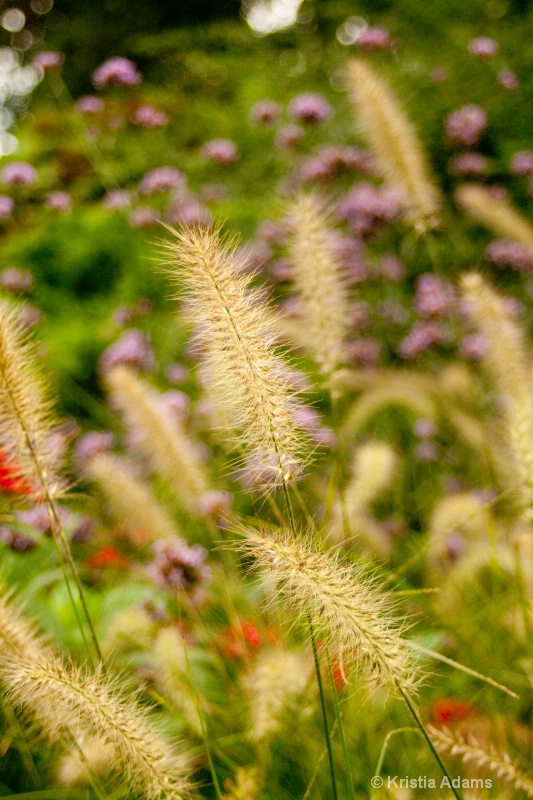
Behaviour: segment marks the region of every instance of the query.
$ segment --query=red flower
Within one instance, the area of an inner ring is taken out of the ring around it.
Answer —
[[[10,460],[8,456],[4,451],[0,449],[0,489],[6,492],[27,496],[34,496],[40,494],[34,487],[30,485],[22,475],[20,467]]]
[[[92,555],[85,559],[85,565],[94,569],[103,569],[107,568],[122,569],[126,568],[128,565],[128,559],[119,551],[112,547],[104,547],[94,552]]]
[[[220,638],[220,644],[223,655],[229,659],[236,659],[245,657],[252,651],[261,647],[263,643],[263,637],[255,625],[251,622],[245,620],[240,623],[229,627],[222,631]]]
[[[446,725],[455,723],[463,720],[471,716],[476,713],[477,709],[465,701],[460,700],[453,698],[440,698],[434,703],[431,714],[432,724],[439,725]]]

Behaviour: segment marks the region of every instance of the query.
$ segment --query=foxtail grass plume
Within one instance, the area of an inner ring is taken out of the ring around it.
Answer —
[[[206,713],[205,702],[192,687],[188,670],[186,654],[184,648],[190,646],[185,643],[181,634],[175,628],[165,628],[158,633],[153,648],[153,658],[151,662],[154,681],[159,692],[167,700],[177,709],[191,732],[199,738],[203,737],[201,715]]]
[[[455,197],[460,206],[471,216],[493,231],[528,246],[533,248],[533,225],[506,201],[498,198],[485,186],[474,184],[465,184],[457,189]]]
[[[494,523],[489,510],[475,493],[462,492],[447,496],[439,500],[432,512],[429,524],[430,532],[430,554],[433,560],[438,560],[439,556],[446,548],[446,539],[450,536],[463,536],[466,542],[473,541],[479,543],[487,540],[490,530]]]
[[[50,651],[48,646],[38,632],[36,626],[25,618],[16,604],[11,601],[9,594],[0,598],[0,649],[1,659],[9,659],[24,656],[29,659],[36,661],[46,657]],[[0,659],[0,674],[1,676],[2,663]]]
[[[251,671],[244,678],[243,684],[250,708],[250,735],[253,740],[260,741],[270,738],[279,733],[290,714],[294,712],[296,704],[303,694],[312,673],[313,666],[310,657],[277,647],[260,654]]]
[[[252,767],[241,767],[237,769],[234,779],[228,779],[224,785],[225,791],[222,796],[222,800],[259,800],[259,794],[262,788],[262,784],[259,778],[258,768],[254,766]]]
[[[151,725],[144,709],[100,674],[92,675],[76,667],[65,668],[57,657],[50,655],[46,658],[35,661],[20,656],[2,665],[1,675],[11,700],[33,716],[43,730],[56,737],[59,731],[75,742],[83,741],[86,736],[95,737],[109,745],[113,752],[113,771],[121,773],[134,792],[138,792],[149,800],[180,800],[186,795],[188,783],[185,777],[189,761],[180,753]]]
[[[104,779],[111,775],[113,762],[115,755],[114,747],[100,738],[94,736],[78,741],[72,751],[64,754],[59,763],[57,773],[58,782],[63,786],[69,788],[80,785],[89,786],[95,776]]]
[[[362,677],[372,686],[387,686],[404,695],[414,693],[413,665],[409,645],[401,636],[404,625],[395,612],[395,605],[390,595],[382,591],[375,579],[362,568],[350,563],[344,563],[334,554],[321,552],[306,539],[284,532],[246,528],[242,530],[244,538],[243,549],[254,556],[266,579],[281,590],[288,605],[296,608],[301,618],[310,620],[316,630],[323,635],[343,660],[356,660]]]
[[[133,474],[132,469],[124,460],[109,454],[100,454],[89,460],[85,470],[87,477],[96,484],[97,488],[109,505],[114,516],[130,525],[133,529],[142,529],[148,540],[152,542],[161,539],[173,540],[178,534],[175,525],[165,510],[159,503],[148,486]]]
[[[423,232],[438,224],[438,213],[440,202],[439,192],[431,179],[426,159],[413,126],[385,81],[374,72],[367,62],[360,59],[352,59],[348,65],[348,85],[350,96],[355,108],[357,120],[364,138],[375,155],[378,169],[386,181],[401,190],[409,219],[419,231]]]
[[[291,279],[299,301],[299,313],[306,349],[318,364],[327,381],[332,385],[336,371],[345,359],[346,338],[349,327],[349,308],[347,275],[339,258],[334,251],[332,239],[333,230],[330,224],[324,200],[316,193],[301,193],[287,208],[286,221],[289,230],[288,255],[291,265]]]
[[[529,362],[526,355],[525,344],[522,332],[506,308],[503,299],[476,273],[469,273],[463,276],[461,283],[468,313],[487,343],[484,361],[500,399],[508,451],[511,462],[509,472],[511,487],[518,497],[523,513],[528,520],[533,520],[533,393],[531,387]]]
[[[171,266],[170,274],[187,299],[189,316],[196,325],[203,349],[206,368],[204,372],[217,387],[214,396],[222,402],[224,412],[234,429],[250,465],[257,477],[256,484],[265,487],[288,482],[301,472],[307,441],[297,421],[298,402],[296,393],[291,384],[287,366],[273,344],[276,338],[271,313],[265,301],[263,292],[250,286],[250,278],[235,255],[236,239],[222,236],[218,227],[184,229],[180,232],[170,229],[172,239],[163,245],[166,263]]]
[[[58,459],[51,435],[57,424],[47,392],[47,386],[37,367],[37,357],[22,322],[22,307],[12,305],[2,300],[0,304],[0,448],[9,468],[10,478],[18,485],[19,493],[31,497],[35,500],[53,500],[65,492],[65,485],[58,475]]]
[[[210,491],[206,474],[193,442],[179,421],[169,415],[162,406],[158,394],[131,369],[123,365],[110,371],[106,376],[106,383],[110,393],[112,403],[120,412],[127,426],[135,437],[135,443],[154,471],[160,474],[176,494],[179,501],[190,514],[198,516],[202,498]]]
[[[444,753],[461,758],[466,763],[475,764],[481,768],[494,774],[502,781],[513,786],[515,790],[522,792],[528,797],[533,798],[533,781],[522,766],[516,761],[512,760],[508,753],[500,753],[493,746],[484,747],[473,737],[467,737],[447,729],[442,730],[430,725],[428,731],[433,743],[439,753]]]

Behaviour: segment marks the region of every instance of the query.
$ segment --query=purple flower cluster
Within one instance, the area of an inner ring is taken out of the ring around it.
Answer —
[[[107,60],[100,65],[92,74],[92,83],[97,89],[101,89],[110,84],[116,87],[129,86],[129,87],[138,85],[141,81],[142,77],[134,63],[128,59],[123,57],[118,56]]]
[[[446,136],[452,144],[457,144],[467,146],[473,146],[477,144],[487,125],[487,116],[484,110],[475,104],[467,104],[448,115],[445,125]]]
[[[433,273],[427,273],[422,275],[417,279],[416,286],[414,303],[415,309],[420,316],[424,317],[441,318],[446,316],[453,306],[455,300],[453,286],[448,282],[443,280]]]
[[[168,216],[169,222],[187,226],[194,225],[203,225],[208,224],[211,220],[211,213],[193,194],[179,199]]]
[[[277,121],[281,115],[281,110],[279,106],[275,101],[267,100],[257,102],[253,105],[250,111],[250,118],[253,123],[267,125]]]
[[[81,97],[76,101],[75,106],[76,111],[83,114],[97,115],[103,112],[105,108],[105,103],[101,98],[90,95],[86,95]]]
[[[82,471],[87,462],[91,459],[100,454],[109,452],[113,447],[115,443],[115,436],[109,431],[92,431],[79,436],[74,445],[74,462],[78,470]]]
[[[475,56],[488,58],[496,55],[499,49],[499,43],[488,37],[482,36],[471,40],[468,46],[468,51]]]
[[[2,181],[6,186],[17,185],[29,187],[35,184],[38,178],[35,168],[30,164],[26,162],[11,162],[4,167],[1,174]]]
[[[163,127],[168,124],[169,118],[166,113],[157,109],[149,104],[144,104],[137,109],[132,116],[132,122],[139,126],[147,129],[151,129],[159,127]]]
[[[332,115],[332,108],[326,99],[321,94],[309,92],[300,94],[293,98],[289,104],[288,111],[291,117],[298,122],[302,122],[316,124],[325,123]]]
[[[401,216],[403,208],[403,197],[394,187],[379,187],[367,182],[361,182],[356,184],[348,193],[341,198],[335,211],[339,217],[347,220],[354,233],[361,236],[367,236],[374,232],[376,228],[380,223],[396,221]]]
[[[62,53],[55,51],[43,51],[36,54],[33,60],[33,64],[44,70],[47,70],[61,67],[64,61],[64,56]]]
[[[150,171],[144,175],[139,185],[139,193],[147,195],[157,192],[160,192],[182,188],[185,185],[186,179],[183,173],[173,167],[163,166]]]
[[[129,225],[133,228],[142,228],[151,226],[157,222],[158,218],[157,212],[153,208],[145,206],[140,206],[134,209],[133,209],[129,216]]]
[[[47,195],[45,199],[45,206],[49,209],[61,213],[66,213],[71,210],[72,202],[72,198],[68,193],[61,191],[56,191]]]
[[[179,590],[183,590],[191,595],[191,599],[198,599],[201,590],[210,579],[211,575],[210,569],[205,563],[207,553],[205,549],[198,545],[188,546],[185,541],[176,538],[172,541],[158,541],[153,545],[154,561],[148,568],[149,573],[159,587]]]
[[[231,165],[237,162],[240,158],[238,149],[233,141],[229,139],[218,138],[209,141],[204,144],[201,151],[203,156],[209,160],[224,165]]]
[[[293,147],[301,142],[305,135],[305,131],[301,126],[294,124],[288,124],[280,129],[277,134],[274,143],[277,148],[283,151],[291,150]]]
[[[533,151],[519,151],[513,155],[510,166],[511,173],[516,176],[533,176]]]
[[[304,161],[300,166],[299,175],[301,181],[306,182],[332,179],[346,171],[355,170],[365,174],[372,173],[374,166],[374,160],[368,152],[353,146],[342,146],[326,145],[319,148],[314,156]]]
[[[400,342],[398,349],[398,353],[400,357],[406,360],[412,360],[422,353],[433,347],[447,343],[449,340],[449,332],[441,323],[432,321],[428,322],[424,321],[415,323],[409,332]]]
[[[518,78],[514,72],[508,69],[502,69],[498,74],[498,82],[501,87],[507,90],[512,91],[516,90],[520,88],[520,82]]]
[[[33,287],[33,274],[27,270],[21,270],[13,267],[3,270],[0,274],[0,285],[10,291],[20,293],[26,293]]]
[[[500,267],[510,267],[520,272],[533,273],[533,248],[510,239],[496,239],[485,250],[485,258]]]
[[[131,204],[131,199],[130,194],[127,190],[121,189],[118,189],[109,191],[104,197],[102,203],[104,207],[110,210],[118,210],[127,207]]]
[[[449,168],[450,173],[462,177],[479,177],[485,175],[488,169],[488,162],[484,155],[474,152],[462,152],[450,159]]]
[[[110,370],[120,365],[126,365],[136,367],[146,371],[152,368],[154,361],[154,354],[147,335],[136,329],[132,328],[124,332],[121,337],[105,350],[99,362],[100,373],[105,374]]]
[[[381,50],[390,48],[392,43],[390,32],[386,28],[379,26],[368,26],[357,39],[356,44],[361,48],[368,51]]]
[[[463,356],[474,361],[479,361],[483,359],[487,350],[487,342],[484,336],[479,333],[473,333],[463,336],[460,346],[460,350]]]
[[[13,211],[14,207],[14,202],[12,198],[6,195],[0,195],[0,220],[4,220],[9,219]]]
[[[206,518],[210,518],[218,524],[227,519],[231,508],[233,497],[229,492],[212,490],[202,495],[199,500],[199,511],[202,517]]]
[[[367,338],[358,338],[348,343],[347,351],[349,361],[365,367],[375,367],[378,361],[381,353],[381,343],[375,339]]]

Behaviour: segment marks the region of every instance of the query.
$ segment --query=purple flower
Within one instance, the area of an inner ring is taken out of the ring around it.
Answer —
[[[415,456],[419,461],[428,462],[436,460],[438,453],[436,445],[432,442],[428,441],[422,441],[416,445],[415,450]]]
[[[533,248],[529,246],[510,239],[496,239],[485,249],[485,258],[500,267],[510,267],[520,272],[524,272],[529,273],[533,272]]]
[[[200,497],[199,502],[199,510],[202,517],[210,518],[218,523],[227,518],[231,507],[233,496],[228,492],[211,490]]]
[[[450,160],[449,165],[450,172],[455,175],[467,177],[478,177],[487,173],[488,165],[488,161],[482,154],[471,152],[465,152],[457,155]]]
[[[379,187],[367,182],[359,182],[345,195],[339,201],[336,210],[338,216],[348,221],[355,234],[362,236],[367,236],[374,232],[377,225],[384,222],[391,222],[397,220],[401,215],[403,207],[403,197],[394,187]]]
[[[365,252],[363,243],[359,238],[345,235],[336,232],[331,234],[330,240],[333,250],[342,263],[352,282],[359,283],[366,280],[369,275],[368,266],[365,259]]]
[[[290,124],[281,128],[278,132],[274,143],[277,148],[283,151],[286,151],[291,149],[297,144],[301,142],[305,135],[305,131],[300,125]]]
[[[26,270],[21,270],[14,268],[7,268],[0,273],[0,285],[11,291],[24,293],[29,291],[32,287],[33,283],[33,278],[32,273]]]
[[[257,124],[270,124],[278,120],[281,113],[279,105],[275,101],[267,100],[257,102],[253,105],[250,111],[250,117],[251,121]]]
[[[33,64],[40,67],[44,70],[61,67],[64,61],[64,56],[62,53],[55,51],[44,51],[36,54],[33,60]]]
[[[153,563],[148,569],[149,574],[160,588],[180,589],[190,594],[192,599],[198,599],[199,592],[210,579],[211,575],[210,569],[205,565],[207,551],[199,545],[188,546],[186,542],[176,537],[173,541],[158,541],[153,545],[154,559]]]
[[[154,361],[154,355],[147,335],[136,329],[132,328],[124,332],[117,341],[116,341],[105,350],[99,362],[99,368],[102,374],[104,374],[115,367],[121,365],[133,366],[146,371],[152,368]]]
[[[404,266],[394,254],[386,254],[381,258],[380,265],[380,274],[386,279],[395,282],[399,282],[403,280],[407,274]]]
[[[408,313],[399,303],[393,300],[386,300],[380,302],[377,306],[377,312],[382,319],[387,322],[394,325],[404,325],[408,319]]]
[[[4,167],[1,174],[3,183],[7,186],[15,185],[15,184],[27,187],[31,186],[37,182],[38,177],[35,168],[30,164],[26,162],[12,162]]]
[[[112,190],[104,196],[102,203],[105,208],[112,210],[116,210],[128,207],[131,203],[130,193],[126,190],[122,189]]]
[[[390,33],[386,28],[379,26],[368,26],[358,38],[356,44],[367,51],[388,49],[391,45],[391,38]]]
[[[8,219],[11,215],[14,208],[14,202],[12,198],[8,196],[4,195],[0,195],[0,220]]]
[[[182,188],[185,184],[186,178],[180,171],[172,167],[164,166],[155,169],[145,174],[139,185],[139,191],[143,194],[148,195],[156,192],[160,192]]]
[[[513,175],[520,176],[528,176],[533,175],[533,151],[519,151],[513,155],[510,166],[510,170]]]
[[[47,506],[43,505],[36,505],[29,509],[16,512],[16,520],[24,525],[32,527],[44,534],[51,532],[50,519],[50,515]],[[66,508],[59,508],[58,511],[60,519],[63,523],[67,521],[70,513]]]
[[[237,148],[235,144],[231,139],[212,139],[204,144],[201,151],[203,156],[209,160],[225,165],[231,165],[237,162],[240,156]]]
[[[115,436],[109,431],[91,431],[80,436],[76,441],[74,447],[74,461],[78,469],[81,471],[89,460],[97,455],[109,452],[113,447],[115,443]]]
[[[184,383],[187,379],[188,375],[188,371],[186,367],[182,364],[178,363],[173,363],[168,366],[165,371],[166,376],[168,381],[173,384],[180,384]]]
[[[151,129],[165,126],[169,121],[167,114],[148,104],[144,104],[135,111],[132,117],[132,122],[137,125],[144,128]]]
[[[430,74],[431,79],[436,83],[443,83],[448,80],[449,76],[449,72],[446,68],[442,67],[435,67]]]
[[[444,344],[449,340],[449,332],[441,323],[435,322],[417,322],[406,336],[401,340],[398,350],[400,357],[407,360],[411,360],[432,347]]]
[[[207,203],[217,203],[222,202],[227,199],[228,193],[227,187],[222,184],[212,183],[214,184],[205,184],[200,190],[200,195],[203,201]]]
[[[0,542],[1,542],[15,552],[21,553],[34,548],[37,544],[35,539],[9,526],[0,526]]]
[[[379,341],[367,338],[359,338],[348,343],[347,350],[348,356],[348,360],[362,366],[369,367],[374,367],[379,359],[381,351],[381,345]]]
[[[129,218],[129,223],[132,228],[139,228],[148,227],[154,224],[158,219],[157,212],[152,208],[144,206],[139,206],[130,213]]]
[[[118,56],[105,61],[92,73],[92,80],[93,84],[96,88],[101,89],[110,84],[116,87],[127,86],[136,86],[141,82],[142,77],[134,63],[126,58]]]
[[[476,361],[482,360],[486,353],[487,349],[487,342],[484,336],[479,333],[472,333],[464,336],[461,341],[460,348],[462,355],[466,358]]]
[[[373,170],[374,160],[369,153],[356,147],[347,147],[326,145],[319,148],[315,156],[304,161],[300,167],[300,179],[304,182],[319,180],[327,180],[336,177],[346,171],[357,170],[367,174]]]
[[[83,114],[89,114],[94,115],[102,113],[105,108],[105,103],[101,98],[90,95],[86,95],[78,99],[75,104],[75,110]]]
[[[472,54],[481,57],[493,57],[499,51],[499,44],[494,40],[488,37],[482,37],[478,37],[470,41],[468,45],[468,51]]]
[[[283,223],[279,221],[265,220],[258,226],[257,232],[259,237],[272,244],[279,244],[282,242],[285,235],[285,227]]]
[[[299,94],[291,100],[288,110],[291,117],[299,122],[313,123],[318,124],[326,121],[332,116],[332,109],[329,103],[322,95],[312,92]]]
[[[267,261],[272,257],[272,250],[269,244],[264,241],[259,240],[255,241],[248,241],[236,250],[236,258],[240,265],[241,269],[251,272],[254,272],[262,268]]]
[[[59,191],[48,194],[45,200],[45,204],[46,208],[62,213],[66,213],[71,210],[72,202],[72,197],[66,192]]]
[[[514,72],[508,69],[502,69],[498,74],[498,82],[502,88],[512,91],[516,90],[520,88],[520,83],[518,78]]]
[[[191,195],[180,200],[173,208],[169,216],[172,223],[189,226],[194,225],[204,225],[209,223],[212,219],[211,214],[207,208],[196,198]]]
[[[413,432],[416,437],[420,439],[430,439],[435,435],[437,428],[434,420],[426,418],[418,418],[413,425]]]
[[[173,389],[165,392],[158,397],[161,407],[165,412],[169,412],[172,417],[176,416],[183,417],[187,411],[190,404],[190,399],[185,393],[178,390]]]
[[[443,280],[436,275],[431,273],[422,274],[417,280],[414,304],[417,313],[424,317],[444,317],[450,310],[454,303],[454,294],[452,285],[448,282]]]
[[[451,143],[468,146],[473,146],[478,142],[487,125],[487,116],[484,110],[475,104],[467,104],[447,116],[445,127],[446,134]]]

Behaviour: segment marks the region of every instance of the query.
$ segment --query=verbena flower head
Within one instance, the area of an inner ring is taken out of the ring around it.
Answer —
[[[481,153],[466,152],[459,154],[451,159],[449,167],[451,174],[467,177],[478,177],[486,174],[488,169],[488,161]]]
[[[105,374],[114,368],[120,365],[124,365],[135,366],[146,371],[150,369],[154,363],[154,354],[147,336],[140,331],[132,328],[124,332],[120,338],[105,350],[100,360],[99,367],[101,372]]]
[[[0,220],[5,220],[10,218],[14,208],[14,200],[8,196],[4,195],[0,195]]]
[[[64,61],[64,56],[61,52],[55,51],[43,51],[36,54],[33,60],[33,64],[40,67],[45,70],[55,69],[61,67]]]
[[[512,70],[506,69],[502,69],[498,74],[498,82],[500,86],[505,89],[510,91],[514,91],[520,88],[520,82],[516,74]]]
[[[131,118],[133,123],[147,129],[151,129],[159,127],[163,127],[168,124],[169,118],[167,114],[149,104],[145,104],[136,109]]]
[[[513,240],[504,238],[495,240],[485,249],[485,258],[500,267],[510,267],[520,272],[531,274],[533,271],[533,247]]]
[[[253,105],[250,111],[250,119],[257,124],[269,124],[278,120],[281,114],[281,110],[279,106],[275,101],[267,100],[257,102]]]
[[[136,86],[141,82],[142,77],[134,63],[130,59],[118,56],[107,60],[100,65],[92,74],[92,80],[93,84],[97,89],[101,89],[110,84],[116,87],[129,86]]]
[[[80,113],[95,115],[102,113],[105,108],[105,103],[101,98],[90,95],[86,95],[77,100],[74,106],[76,111]]]
[[[291,117],[298,122],[313,123],[318,124],[326,122],[332,115],[332,108],[328,101],[320,94],[310,92],[300,94],[293,98],[290,103],[288,110]]]
[[[513,155],[510,165],[510,170],[513,175],[520,176],[529,176],[533,175],[533,151],[519,151]]]
[[[452,144],[456,144],[468,146],[473,146],[477,144],[487,125],[487,116],[485,111],[480,107],[474,104],[467,104],[447,116],[445,124],[445,129],[446,135]]]
[[[231,165],[237,162],[240,157],[236,144],[231,139],[214,139],[205,143],[202,148],[202,155],[209,160],[225,165]]]
[[[153,564],[148,567],[149,573],[161,588],[170,588],[187,592],[192,596],[197,595],[210,579],[211,571],[205,563],[207,556],[207,551],[197,544],[190,546],[184,541],[176,537],[172,540],[156,542],[153,546],[154,558]]]
[[[165,166],[154,169],[145,174],[139,185],[139,191],[143,194],[148,195],[157,192],[167,191],[184,187],[186,180],[185,175],[173,167]]]
[[[72,204],[72,198],[67,192],[57,191],[58,192],[53,192],[47,195],[45,199],[45,205],[48,209],[63,213],[70,211]]]
[[[7,186],[18,185],[26,187],[30,187],[36,183],[38,179],[37,173],[34,167],[30,164],[26,162],[12,162],[3,168],[1,175],[3,183]]]
[[[362,49],[369,51],[387,49],[391,47],[392,42],[390,33],[386,28],[379,26],[368,26],[357,39],[356,45]]]
[[[499,49],[499,45],[497,41],[488,37],[482,36],[470,41],[468,45],[468,51],[472,54],[479,57],[492,57],[496,55]]]

